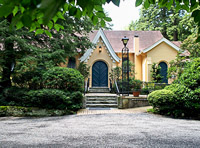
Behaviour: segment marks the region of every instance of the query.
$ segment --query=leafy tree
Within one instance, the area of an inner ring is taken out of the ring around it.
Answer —
[[[171,78],[179,78],[183,72],[188,63],[194,58],[198,58],[200,55],[200,43],[198,42],[196,42],[197,36],[197,34],[193,33],[192,35],[188,36],[188,38],[184,40],[182,44],[181,45],[181,50],[178,55],[177,55],[175,60],[170,61],[170,66],[168,70],[168,77]]]
[[[194,26],[197,24],[195,24],[193,19],[191,19],[191,15],[186,13],[186,11],[182,10],[176,11],[174,6],[171,7],[169,11],[166,7],[160,8],[157,2],[155,5],[150,5],[148,9],[145,9],[145,5],[144,4],[140,11],[140,17],[138,21],[132,22],[129,25],[129,30],[160,30],[164,37],[170,40],[174,40],[175,41],[180,40],[182,41],[187,38],[187,36],[191,34],[193,30],[193,28],[197,28]]]
[[[200,42],[196,42],[197,36],[196,32],[195,34],[194,32],[193,34],[187,37],[187,39],[185,39],[181,45],[181,49],[184,51],[189,51],[190,54],[189,55],[190,58],[200,57]]]
[[[87,1],[83,0],[71,0],[67,1],[63,0],[35,0],[29,1],[25,0],[19,1],[21,0],[12,1],[14,0],[1,0],[0,3],[0,17],[11,17],[10,21],[11,25],[11,29],[14,25],[15,26],[19,29],[23,27],[23,26],[28,27],[30,31],[36,30],[36,34],[46,33],[49,36],[51,36],[49,30],[53,28],[57,30],[58,31],[64,27],[58,23],[56,22],[60,19],[65,20],[64,16],[63,15],[67,13],[70,16],[72,16],[78,19],[80,19],[84,16],[85,16],[89,17],[92,21],[95,26],[98,22],[102,25],[100,26],[105,26],[105,22],[107,21],[111,21],[111,18],[107,17],[104,12],[102,6],[103,4],[108,3],[112,1],[117,5],[119,5],[119,0],[103,0],[97,1],[91,0]]]
[[[122,70],[122,68],[117,66],[118,67],[113,68],[109,74],[109,77],[113,84],[116,79],[118,82],[121,77],[122,72],[121,74]]]
[[[106,2],[108,3],[112,1],[115,5],[119,6],[121,0],[102,0],[98,1],[92,0],[71,0],[67,1],[63,0],[42,0],[38,1],[36,0],[28,1],[24,0],[22,1],[18,0],[14,1],[10,0],[0,0],[0,17],[6,17],[13,14],[12,20],[11,18],[12,24],[11,26],[15,25],[19,28],[26,26],[30,28],[28,29],[34,30],[38,29],[35,33],[41,33],[45,32],[43,25],[47,25],[49,29],[53,22],[54,29],[59,29],[62,27],[56,24],[57,19],[63,19],[63,14],[67,13],[70,15],[80,19],[83,16],[89,16],[95,25],[99,20],[103,26],[105,23],[105,21],[111,21],[111,18],[106,17],[102,7]],[[200,13],[200,3],[195,0],[188,1],[186,0],[182,1],[176,0],[167,0],[165,1],[161,0],[157,0],[158,4],[161,8],[165,7],[169,9],[173,6],[175,6],[176,11],[182,10],[186,10],[188,12],[192,12],[192,17],[194,17],[194,21],[198,24],[198,31],[200,34],[200,21],[199,17]],[[143,2],[146,9],[150,7],[150,4],[155,4],[156,0],[136,0],[135,6],[140,6]],[[197,41],[200,41],[200,37],[198,37]]]

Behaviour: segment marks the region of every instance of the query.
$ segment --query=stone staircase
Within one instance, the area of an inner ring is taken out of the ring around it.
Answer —
[[[91,87],[93,88],[89,88],[89,93],[109,93],[110,91],[108,87]]]
[[[109,88],[99,88],[95,87],[97,88],[91,88],[89,89],[89,93],[86,94],[85,97],[86,108],[116,108],[118,107],[117,100],[117,96],[118,95],[109,93]]]

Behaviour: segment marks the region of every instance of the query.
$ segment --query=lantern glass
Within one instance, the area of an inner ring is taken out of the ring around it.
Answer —
[[[122,37],[122,41],[124,45],[125,46],[126,46],[129,40],[129,37],[128,39],[125,35],[123,39]]]

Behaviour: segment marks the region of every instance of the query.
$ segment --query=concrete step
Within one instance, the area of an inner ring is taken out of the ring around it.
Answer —
[[[119,106],[116,104],[86,104],[86,107],[95,107],[108,108],[108,107],[117,108]]]
[[[118,107],[117,100],[117,96],[116,94],[106,93],[89,93],[84,96],[86,96],[85,100],[86,104],[86,107],[101,107],[105,108],[107,107],[116,108]]]
[[[110,96],[87,96],[86,98],[86,102],[88,100],[89,101],[90,100],[91,101],[95,101],[100,100],[101,101],[105,100],[110,101],[116,101],[117,99],[117,97],[113,96],[114,97]]]
[[[116,100],[112,101],[102,100],[88,101],[87,99],[87,104],[117,104]]]
[[[89,88],[89,92],[92,93],[109,93],[110,91],[108,87],[91,87],[93,88]]]

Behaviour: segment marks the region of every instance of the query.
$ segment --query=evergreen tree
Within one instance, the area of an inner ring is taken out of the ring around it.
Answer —
[[[18,30],[9,30],[9,21],[3,18],[0,22],[0,41],[4,47],[0,52],[1,59],[0,62],[0,66],[2,69],[2,81],[1,85],[4,87],[11,87],[11,73],[13,77],[13,80],[17,83],[29,86],[30,88],[37,89],[40,85],[40,81],[42,72],[51,67],[56,66],[65,61],[67,57],[74,56],[75,54],[82,53],[92,45],[88,38],[88,34],[92,28],[91,21],[88,21],[88,19],[77,19],[73,17],[66,15],[64,20],[59,20],[57,23],[64,27],[63,29],[58,31],[54,29],[48,31],[53,35],[50,39],[47,35],[36,35],[32,32],[30,32],[25,28]],[[19,83],[23,81],[25,83]]]

